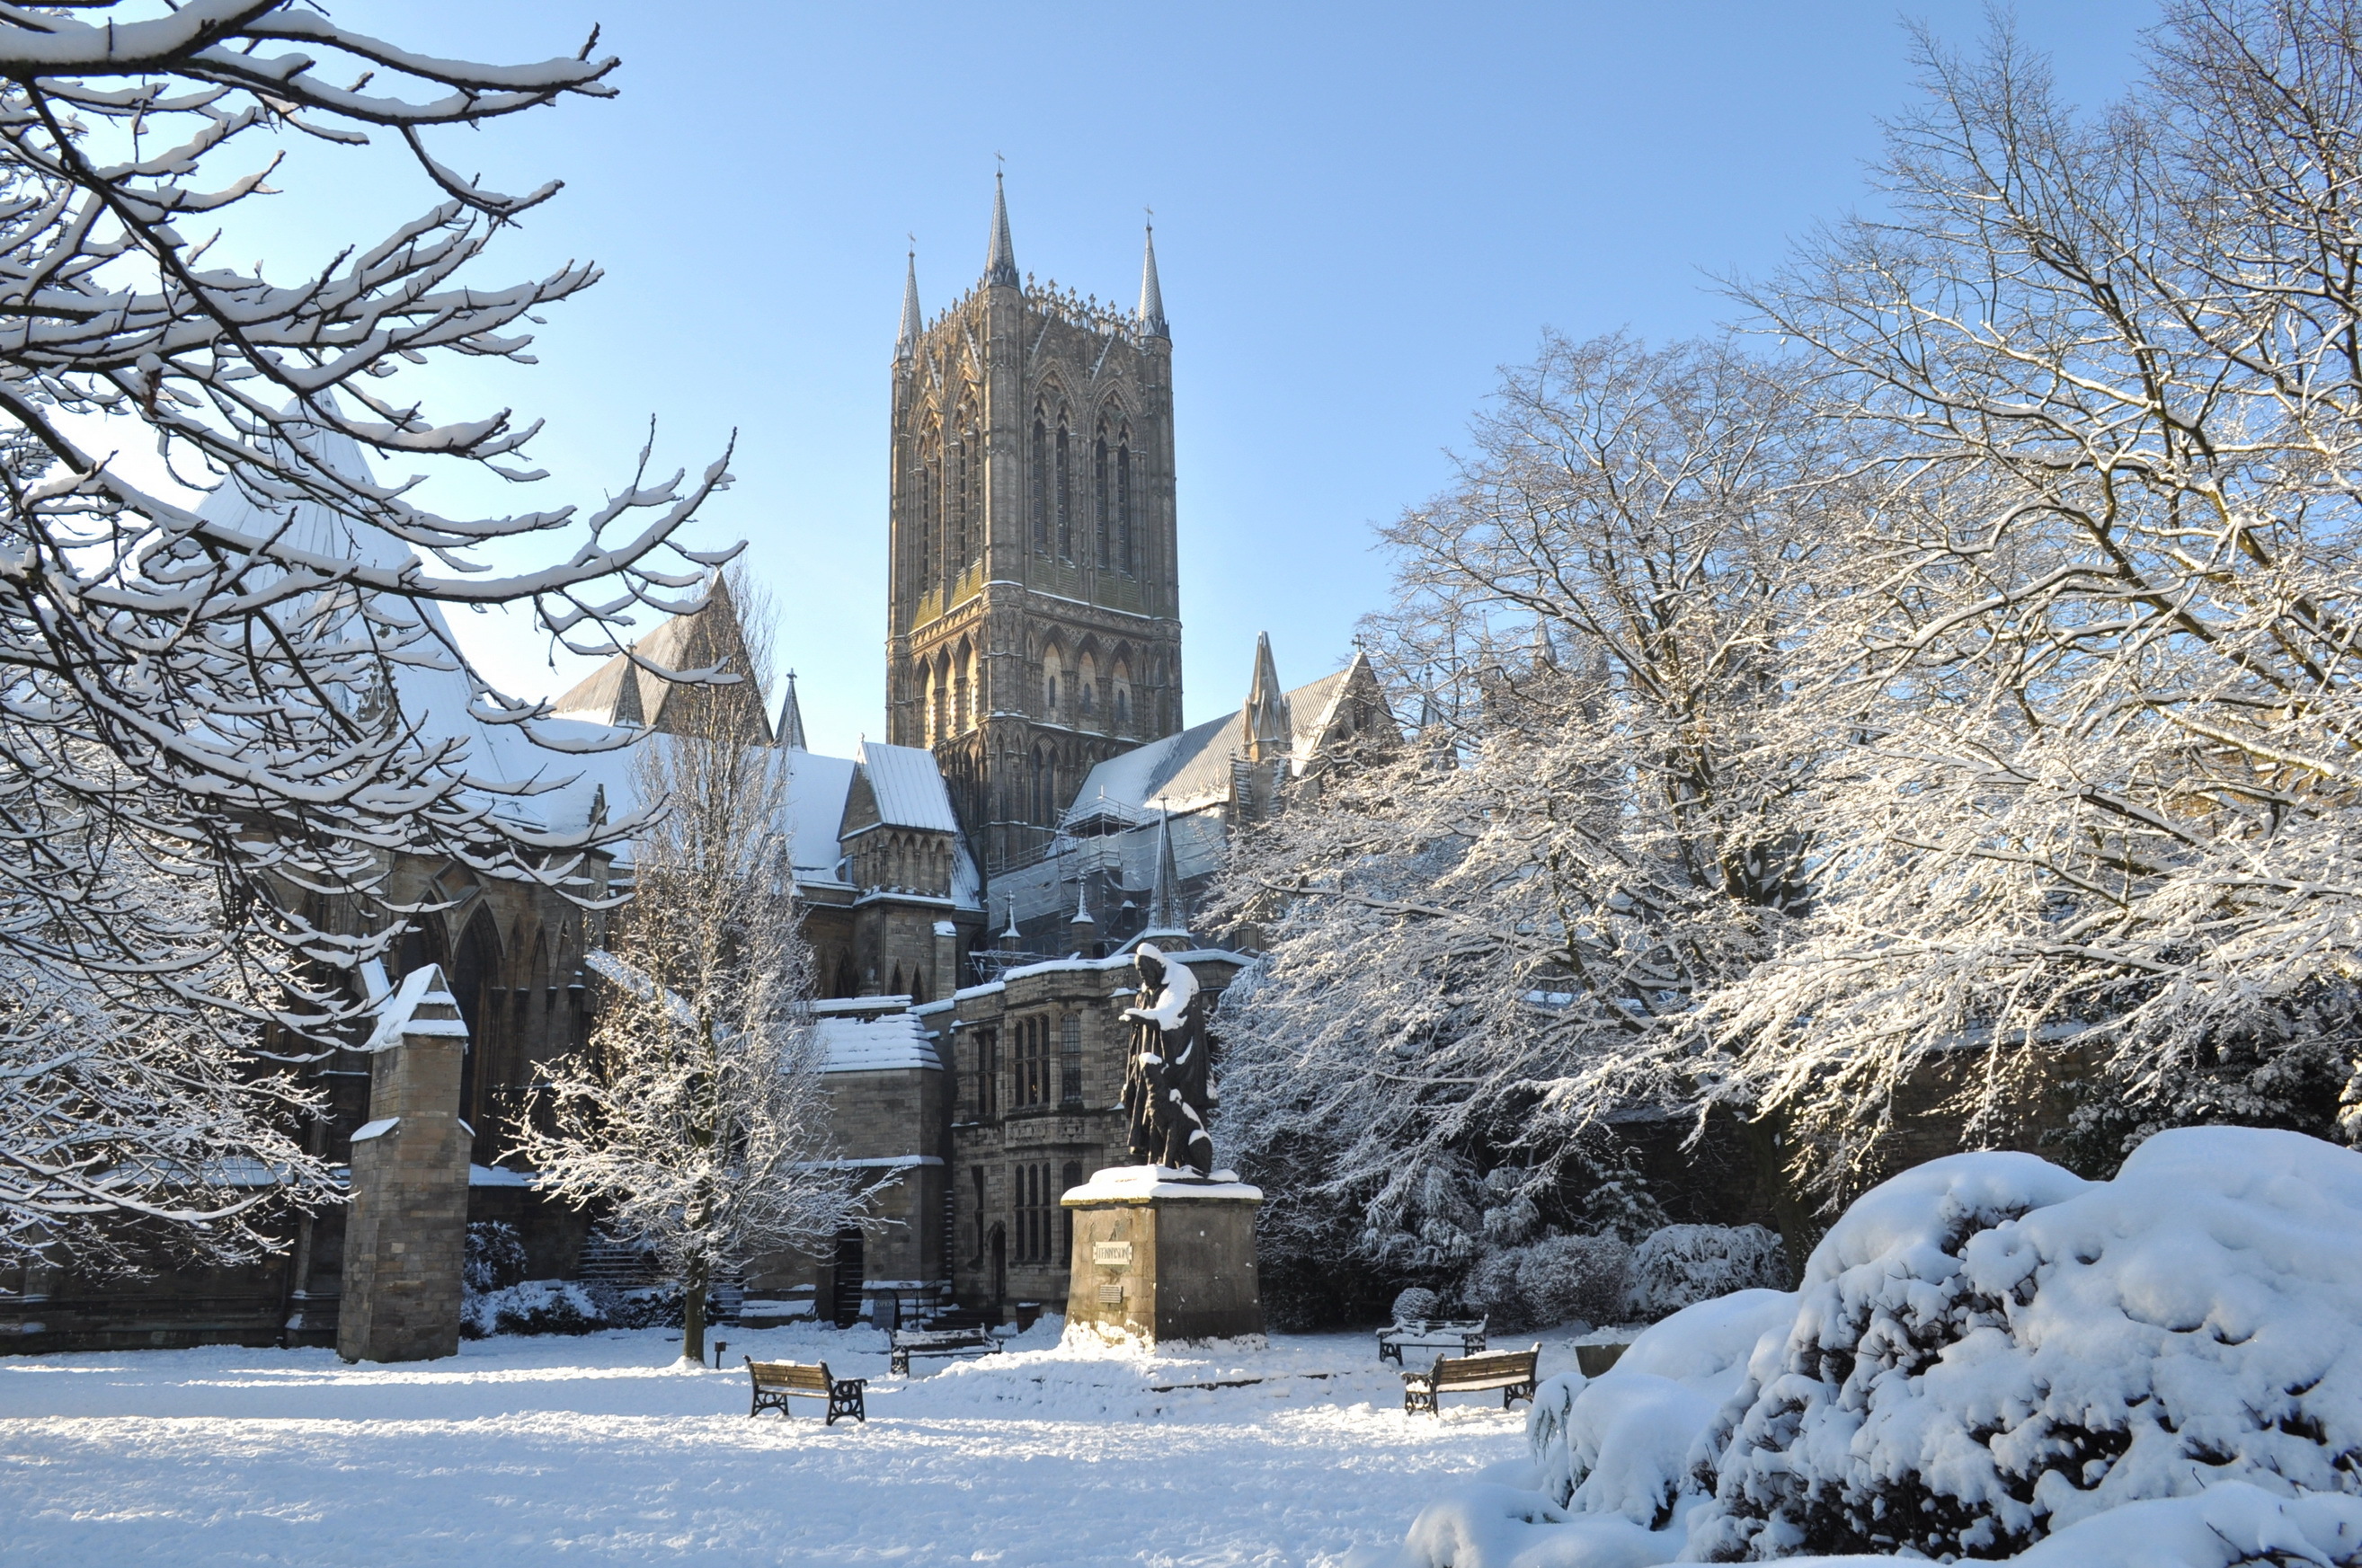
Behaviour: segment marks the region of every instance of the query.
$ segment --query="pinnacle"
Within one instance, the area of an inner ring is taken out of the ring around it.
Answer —
[[[1020,281],[1014,259],[1002,176],[997,171],[992,226],[985,279],[986,283],[1016,287]]]

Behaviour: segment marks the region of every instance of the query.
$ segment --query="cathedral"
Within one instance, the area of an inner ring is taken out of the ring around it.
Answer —
[[[1246,962],[1190,913],[1235,827],[1275,810],[1291,780],[1336,746],[1395,744],[1396,725],[1364,659],[1293,690],[1282,686],[1267,639],[1241,653],[1242,701],[1217,718],[1184,729],[1171,339],[1150,235],[1136,308],[1128,313],[1019,272],[1005,195],[996,183],[984,271],[977,284],[928,321],[911,262],[893,351],[885,679],[888,739],[838,758],[808,748],[791,676],[777,721],[749,707],[742,741],[789,751],[794,887],[813,955],[837,1154],[869,1183],[868,1216],[824,1253],[745,1259],[740,1320],[900,1319],[955,1303],[990,1314],[1065,1301],[1068,1235],[1058,1197],[1101,1166],[1130,1163],[1120,1110],[1135,947],[1146,940],[1189,966],[1215,999]],[[387,869],[395,897],[429,905],[372,988],[440,964],[469,1035],[458,1109],[472,1137],[468,1216],[515,1226],[535,1278],[611,1268],[630,1242],[548,1201],[505,1155],[502,1131],[548,1058],[585,1041],[597,999],[582,958],[605,940],[604,918],[534,887],[484,879],[456,865],[397,864]],[[344,1214],[336,1209],[300,1221],[284,1254],[239,1270],[159,1270],[142,1280],[78,1278],[69,1264],[0,1275],[0,1344],[21,1350],[336,1341]],[[425,737],[464,741],[471,772],[505,781],[564,779],[517,798],[512,809],[549,828],[572,828],[635,808],[628,753],[557,757],[470,718],[464,681],[422,670],[399,693]],[[704,611],[661,626],[552,702],[553,726],[666,732],[682,690],[651,671],[744,661],[733,604],[718,582]],[[332,1110],[310,1130],[315,1150],[341,1161],[371,1115],[367,1055],[340,1050],[314,1067]],[[588,868],[594,887],[629,874],[626,845]],[[336,550],[337,519],[300,517]],[[245,505],[226,487],[207,507]]]

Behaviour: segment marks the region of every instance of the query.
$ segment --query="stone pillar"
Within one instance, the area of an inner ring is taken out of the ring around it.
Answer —
[[[1264,1332],[1254,1251],[1254,1217],[1263,1194],[1224,1171],[1203,1182],[1192,1173],[1142,1165],[1101,1170],[1061,1198],[1075,1219],[1067,1328],[1153,1345],[1164,1342],[1250,1338]]]
[[[461,1066],[469,1043],[464,1022],[436,966],[413,972],[381,1010],[377,1029],[365,1048],[373,1054],[369,1122],[354,1133],[337,1350],[348,1361],[392,1362],[436,1358],[456,1353],[458,1341],[471,1136],[458,1114]]]

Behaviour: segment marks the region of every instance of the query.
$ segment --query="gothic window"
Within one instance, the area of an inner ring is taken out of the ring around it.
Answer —
[[[963,429],[958,439],[955,462],[956,483],[952,525],[944,565],[945,579],[953,579],[970,558],[974,490],[976,433],[971,425]]]
[[[1118,569],[1126,577],[1135,573],[1135,519],[1131,452],[1126,429],[1117,449],[1116,463]]]
[[[933,577],[934,476],[929,466],[922,462],[917,469],[917,577],[920,591],[924,592]]]
[[[1046,826],[1054,825],[1054,763],[1046,747],[1040,747],[1034,752],[1032,762],[1032,809],[1030,819],[1037,824]]]
[[[1106,425],[1102,420],[1096,436],[1093,454],[1095,565],[1103,571],[1110,566],[1111,496],[1110,452]]]
[[[1062,1249],[1059,1255],[1060,1259],[1071,1259],[1074,1252],[1074,1232],[1075,1210],[1062,1207]],[[1069,1161],[1065,1164],[1061,1175],[1060,1194],[1083,1184],[1082,1165],[1079,1162]]]
[[[990,1121],[999,1114],[999,1043],[997,1031],[989,1028],[978,1031],[977,1044],[977,1068],[976,1088],[977,1118],[981,1121]]]
[[[1046,554],[1049,548],[1049,455],[1047,429],[1041,413],[1037,410],[1032,432],[1030,505],[1032,546],[1036,552]]]
[[[1073,555],[1069,432],[1063,416],[1056,430],[1054,465],[1054,504],[1058,556],[1071,562]]]
[[[1083,1104],[1081,1021],[1078,1016],[1069,1016],[1061,1022],[1060,1060],[1060,1104],[1078,1108]]]

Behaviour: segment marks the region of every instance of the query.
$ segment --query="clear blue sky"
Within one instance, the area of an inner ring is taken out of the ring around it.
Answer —
[[[889,370],[908,232],[916,236],[922,296],[932,315],[981,272],[995,154],[1003,154],[1020,268],[1106,299],[1135,300],[1142,208],[1153,204],[1175,352],[1188,716],[1194,723],[1241,701],[1256,631],[1268,629],[1287,683],[1311,679],[1346,657],[1354,622],[1386,592],[1368,528],[1441,485],[1451,447],[1503,364],[1528,357],[1544,326],[1579,337],[1626,326],[1651,339],[1698,332],[1730,315],[1710,275],[1766,271],[1812,223],[1861,204],[1879,119],[1909,100],[1905,15],[1966,44],[1982,33],[1983,9],[1964,0],[1882,3],[1054,6],[346,0],[337,17],[425,52],[521,59],[572,50],[593,20],[624,60],[618,99],[523,116],[444,146],[445,157],[512,182],[568,182],[484,280],[580,255],[605,264],[607,281],[552,316],[537,370],[437,372],[456,414],[493,395],[551,421],[535,453],[570,500],[618,486],[652,414],[671,463],[701,461],[737,429],[736,487],[705,513],[704,539],[750,538],[755,567],[788,601],[782,658],[797,668],[814,746],[837,752],[881,731]],[[387,161],[296,151],[270,213],[244,226],[274,262],[423,206],[427,195]],[[2027,8],[2019,25],[2087,105],[2121,90],[2154,7],[2145,0],[2082,0]],[[478,642],[489,668],[521,690],[551,690],[579,670],[547,668],[537,642],[486,624]]]

